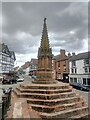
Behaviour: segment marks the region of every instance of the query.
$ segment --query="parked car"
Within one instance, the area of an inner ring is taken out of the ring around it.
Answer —
[[[9,78],[4,78],[3,77],[2,84],[8,84],[9,82]]]
[[[34,75],[31,76],[33,77],[31,78],[36,79],[36,76]]]
[[[3,80],[3,76],[0,76],[0,82],[1,84]]]
[[[13,78],[10,79],[9,82],[11,84],[17,83],[17,79],[13,77]]]
[[[13,78],[3,78],[2,83],[3,84],[12,84],[17,83],[17,82],[16,78],[12,77]]]
[[[24,77],[20,76],[18,76],[17,81],[18,82],[23,82],[24,81]]]
[[[78,83],[70,83],[70,85],[78,89],[86,91],[90,91],[90,85],[86,85]]]

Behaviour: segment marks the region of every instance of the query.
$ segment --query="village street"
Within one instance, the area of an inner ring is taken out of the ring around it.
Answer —
[[[7,88],[12,87],[12,89],[13,89],[17,88],[15,87],[22,83],[31,82],[32,80],[33,79],[29,77],[31,76],[24,76],[24,82],[19,82],[16,84],[8,84],[4,85],[0,84],[0,98],[1,100],[2,92],[1,88]],[[73,91],[79,94],[84,97],[87,102],[87,104],[90,100],[90,92],[87,92],[75,89],[74,87],[73,90]]]

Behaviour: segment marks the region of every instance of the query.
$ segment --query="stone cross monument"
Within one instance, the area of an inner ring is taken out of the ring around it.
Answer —
[[[42,119],[45,118],[45,120],[51,120],[53,117],[54,119],[61,118],[65,118],[65,120],[69,119],[67,118],[73,119],[87,117],[88,115],[88,107],[83,98],[78,95],[72,90],[73,88],[69,84],[65,83],[59,82],[56,80],[52,80],[52,50],[50,47],[49,42],[48,35],[47,31],[46,18],[44,18],[43,30],[42,34],[41,43],[38,52],[38,62],[37,75],[37,79],[32,81],[32,83],[24,83],[22,84],[14,90],[14,92],[17,97],[17,98],[21,98],[27,100],[29,107],[38,112],[38,113]]]

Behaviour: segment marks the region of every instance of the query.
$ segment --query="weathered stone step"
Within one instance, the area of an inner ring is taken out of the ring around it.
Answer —
[[[46,104],[41,105],[37,104],[30,104],[30,107],[31,105],[33,109],[39,112],[43,112],[41,111],[49,113],[53,112],[62,111],[68,109],[68,110],[80,107],[84,106],[83,102],[84,103],[85,102],[81,101],[79,102],[67,104],[60,104],[56,105],[58,104],[52,105],[51,106]]]
[[[26,89],[65,89],[68,88],[66,89],[71,88],[72,90],[72,86],[68,86],[70,85],[64,83],[62,84],[59,83],[57,84],[52,85],[54,84],[20,84],[20,87]]]
[[[82,97],[80,97],[76,95],[76,96],[67,97],[55,99],[48,100],[50,99],[43,99],[45,100],[41,99],[39,99],[33,98],[35,99],[29,98],[27,98],[28,102],[30,101],[34,101],[37,102],[35,101],[40,102],[46,102],[50,103],[51,102],[56,102],[54,103],[65,100],[70,100],[75,98],[81,100],[83,100]]]
[[[68,103],[69,105],[69,100],[71,101],[70,104],[70,105],[75,103],[76,104],[78,102],[83,103],[82,106],[83,104],[84,106],[84,101],[74,97],[72,98],[70,99],[71,98],[67,99],[63,100],[65,99],[57,99],[53,100],[49,101],[51,100],[46,100],[42,101],[38,99],[37,100],[35,99],[27,99],[27,101],[29,104],[33,104],[37,105],[35,104],[40,105],[46,105],[50,106],[57,105],[62,105],[66,104],[66,107]],[[71,105],[71,107],[72,107],[72,106]]]
[[[72,88],[71,87],[67,89],[63,88],[65,89],[53,89],[55,90],[49,89],[44,90],[46,89],[26,89],[19,87],[17,87],[15,88],[22,92],[32,93],[36,93],[49,94],[60,93],[67,92],[71,92],[72,90]]]
[[[18,90],[13,91],[19,96],[27,98],[33,98],[46,100],[47,99],[51,99],[49,100],[53,99],[62,98],[68,97],[72,97],[74,93],[72,92],[71,91],[69,95],[68,93],[70,92],[66,93],[68,92],[64,93],[62,93],[50,94],[51,93],[47,94],[33,93],[24,93],[23,91],[23,93]],[[71,93],[72,93],[72,94],[71,95]]]
[[[32,82],[32,83],[39,84],[55,84],[59,81],[53,80],[35,80],[33,81]]]
[[[41,117],[44,118],[57,118],[55,117],[60,118],[72,118],[70,117],[75,116],[85,113],[83,114],[88,113],[88,106],[83,106],[83,107],[71,109],[72,110],[67,110],[61,111],[50,113],[40,112]]]
[[[88,112],[85,112],[85,113],[78,115],[70,117],[72,119],[77,120],[75,119],[83,118],[83,120],[84,120],[85,117],[85,119],[90,117],[87,115],[89,115]]]

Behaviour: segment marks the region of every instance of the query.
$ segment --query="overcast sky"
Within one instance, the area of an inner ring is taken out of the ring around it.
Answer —
[[[38,46],[39,48],[42,33],[43,21],[43,20],[45,16],[47,18],[47,22],[48,34],[51,47],[52,47],[53,53],[55,55],[59,54],[60,49],[65,49],[67,53],[68,52],[74,52],[78,53],[80,52],[84,52],[88,50],[88,3],[86,2],[61,2],[57,3],[48,2],[44,3],[36,2],[38,3],[24,2],[3,2],[2,5],[2,22],[3,20],[2,27],[2,41],[6,44],[7,44],[10,49],[11,50],[15,51],[16,57],[16,65],[14,66],[21,65],[26,61],[30,61],[31,58],[37,58]]]

